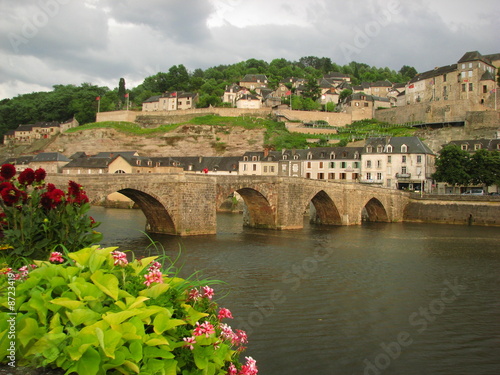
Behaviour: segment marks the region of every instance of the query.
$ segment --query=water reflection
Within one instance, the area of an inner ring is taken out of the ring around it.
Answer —
[[[186,276],[194,271],[202,270],[205,277],[220,279],[228,283],[218,287],[217,294],[228,296],[219,303],[231,309],[236,317],[234,326],[248,330],[251,343],[247,353],[258,360],[261,374],[454,374],[500,374],[500,339],[499,300],[500,232],[497,228],[441,225],[368,223],[361,226],[323,228],[306,225],[303,230],[277,231],[243,229],[241,215],[218,215],[218,235],[179,238],[170,236],[155,235],[150,238],[161,243],[168,255],[175,256],[181,246],[182,273]],[[92,215],[103,222],[104,244],[145,252],[151,241],[141,231],[145,225],[144,215],[138,210],[117,210],[94,208]],[[408,345],[395,344],[403,333]],[[462,286],[455,296],[449,285]]]

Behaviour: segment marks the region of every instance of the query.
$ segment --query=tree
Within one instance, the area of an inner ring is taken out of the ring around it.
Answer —
[[[457,185],[467,185],[471,180],[469,162],[470,158],[468,152],[463,150],[457,145],[447,145],[441,149],[435,163],[436,171],[433,175],[433,179],[439,182],[445,182],[454,186]]]
[[[321,95],[321,90],[317,80],[312,76],[308,76],[307,79],[302,96],[305,98],[309,98],[313,100],[314,101],[318,100]]]
[[[343,89],[339,95],[339,102],[342,102],[343,100],[351,95],[352,95],[353,91],[350,89]]]
[[[118,95],[122,104],[125,100],[126,89],[125,84],[125,80],[124,78],[120,78],[119,82],[118,91]]]
[[[500,153],[496,151],[489,151],[484,149],[480,149],[475,152],[470,159],[468,172],[471,178],[471,182],[475,184],[483,184],[487,186],[490,186],[494,184],[500,184]]]
[[[399,74],[400,74],[405,78],[408,80],[412,79],[417,73],[416,69],[414,67],[410,67],[410,66],[405,65],[399,70]]]

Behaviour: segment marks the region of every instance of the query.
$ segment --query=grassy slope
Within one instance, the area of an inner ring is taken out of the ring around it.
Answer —
[[[338,134],[330,137],[323,135],[315,135],[295,133],[290,133],[283,123],[271,120],[251,117],[223,117],[215,115],[208,115],[194,118],[189,121],[177,124],[163,125],[156,128],[143,128],[136,124],[127,122],[102,122],[83,125],[76,128],[69,129],[67,133],[77,132],[99,128],[112,128],[121,132],[136,135],[149,135],[168,132],[174,130],[178,127],[184,125],[203,125],[227,127],[242,127],[246,129],[266,129],[265,142],[263,146],[278,150],[285,148],[289,149],[294,148],[299,149],[303,149],[311,146],[306,139],[314,138],[320,140],[317,145],[325,145],[329,139],[336,139],[344,143],[348,141],[363,139],[372,136],[408,136],[413,135],[415,130],[408,127],[395,126],[379,122],[375,120],[363,120],[341,128],[337,128]]]

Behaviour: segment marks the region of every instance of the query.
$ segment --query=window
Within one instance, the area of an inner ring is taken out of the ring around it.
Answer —
[[[371,180],[371,173],[367,172],[369,173],[366,173],[366,178],[367,180]]]
[[[402,158],[402,163],[406,163],[406,155],[403,155]]]
[[[365,102],[364,105],[364,107],[368,107],[369,105],[369,103]]]
[[[341,168],[346,168],[347,164],[346,162],[341,162]]]
[[[329,173],[328,175],[328,179],[335,179],[335,173]]]
[[[319,168],[323,168],[323,162],[319,162]]]
[[[466,144],[462,144],[461,147],[462,150],[468,150],[468,145]]]
[[[407,174],[407,167],[403,166],[401,169],[401,173],[403,174]]]
[[[266,173],[267,173],[268,169],[268,167],[266,166],[263,167],[263,172]]]
[[[469,83],[469,91],[473,91],[473,83]]]
[[[408,150],[408,149],[407,145],[402,145],[401,147],[401,151],[402,153],[406,153]]]
[[[359,153],[356,151],[354,154],[354,159],[359,159]]]
[[[253,166],[253,171],[256,171],[257,169],[257,165],[255,164],[251,165]]]
[[[340,173],[339,175],[339,179],[342,180],[346,180],[347,176],[346,173]]]
[[[377,168],[381,168],[382,165],[381,160],[377,160]]]
[[[307,168],[311,168],[311,162],[307,162]]]
[[[312,153],[308,153],[307,155],[307,159],[310,160],[312,159]]]
[[[287,160],[288,158],[289,157],[285,154],[284,156],[283,154],[283,160]]]
[[[472,77],[472,71],[468,71],[468,77]]]
[[[377,148],[377,153],[381,153],[383,150],[383,149],[382,145],[378,145]]]
[[[252,161],[257,161],[257,156],[252,156]]]
[[[387,152],[392,153],[393,152],[393,148],[392,145],[388,145],[387,148]]]
[[[443,82],[446,82],[447,80],[447,76],[445,73],[443,76]]]
[[[392,163],[392,156],[389,155],[387,158],[387,163],[390,164]]]
[[[335,159],[335,153],[333,152],[331,153],[330,154],[330,159]]]
[[[324,173],[318,173],[317,175],[317,179],[319,180],[323,180],[324,178]]]
[[[473,64],[471,61],[469,64],[469,68],[472,68]]]
[[[243,159],[243,161],[248,161],[248,156],[244,156]]]
[[[306,178],[309,179],[311,178],[311,173],[306,173]]]
[[[247,164],[243,164],[243,171],[247,171]]]
[[[270,166],[269,168],[271,173],[274,173],[275,171],[275,167],[274,166]]]
[[[366,150],[367,150],[367,153],[372,153],[373,151],[373,147],[372,146],[368,146]]]
[[[380,180],[378,181],[382,180],[382,173],[377,173],[377,180]]]
[[[371,168],[371,160],[367,160],[366,162],[366,166],[367,168]]]
[[[335,162],[330,162],[329,164],[329,168],[335,168]]]
[[[483,93],[487,93],[488,89],[487,91],[487,85],[483,85]]]
[[[417,163],[419,163],[419,165],[422,161],[422,155],[417,155]]]
[[[462,84],[462,92],[466,92],[466,84]]]
[[[478,150],[481,149],[481,144],[475,144],[474,146],[474,150]]]
[[[359,162],[354,162],[353,165],[354,168],[359,168]]]

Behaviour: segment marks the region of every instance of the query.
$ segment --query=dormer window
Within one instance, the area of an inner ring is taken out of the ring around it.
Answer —
[[[403,144],[401,147],[401,152],[403,153],[407,153],[408,151],[407,145]]]
[[[354,154],[354,159],[359,159],[359,154],[360,153],[356,152]]]
[[[139,160],[137,160],[136,163],[139,167],[141,165],[141,161]]]
[[[243,159],[243,161],[248,161],[248,156],[244,156]]]
[[[393,152],[393,148],[392,145],[388,145],[387,148],[387,152],[392,153]]]
[[[252,161],[257,161],[257,156],[252,156]]]
[[[474,146],[474,150],[478,150],[481,149],[481,144],[475,144]]]
[[[294,160],[298,160],[299,159],[299,155],[297,154],[294,155]]]
[[[367,153],[372,153],[373,151],[373,147],[371,146],[367,146]]]
[[[288,158],[288,157],[285,153],[283,156],[283,160],[287,160]]]
[[[462,144],[461,147],[461,149],[465,151],[468,150],[468,145],[466,144]]]
[[[377,148],[377,153],[381,153],[383,150],[383,149],[382,145],[378,145]]]
[[[330,155],[330,159],[335,159],[336,157],[335,153],[333,152],[331,152]]]
[[[307,159],[310,160],[312,159],[312,154],[310,151],[307,155]]]

